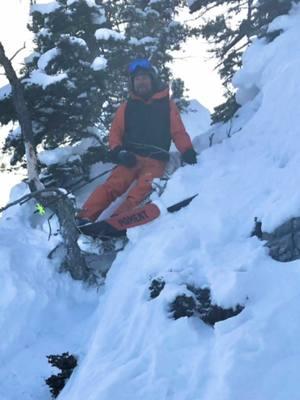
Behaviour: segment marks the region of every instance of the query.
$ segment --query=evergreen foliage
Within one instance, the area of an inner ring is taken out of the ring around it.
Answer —
[[[102,26],[105,21],[103,8],[97,5],[91,6],[83,0],[69,2],[65,0],[58,0],[57,7],[46,13],[42,6],[32,6],[32,22],[29,28],[35,35],[34,39],[35,51],[32,56],[28,59],[22,71],[22,80],[25,90],[26,101],[28,105],[33,123],[35,145],[42,143],[44,148],[53,148],[62,143],[73,143],[87,135],[90,128],[97,124],[99,117],[99,110],[103,101],[104,74],[102,70],[96,70],[91,67],[97,55],[97,43],[94,34],[96,29]],[[21,136],[13,134],[7,137],[6,148],[13,146],[16,150],[12,163],[19,161],[23,155]],[[0,122],[4,124],[3,115],[7,120],[8,111],[7,107],[10,99],[6,99],[6,103],[0,102]],[[11,115],[11,119],[15,120],[14,115]]]
[[[51,355],[47,356],[48,362],[51,366],[55,367],[61,371],[57,375],[52,374],[49,378],[45,379],[45,383],[49,386],[51,394],[52,394],[52,398],[57,398],[60,393],[64,387],[66,383],[72,374],[77,365],[77,358],[73,355],[71,355],[67,352],[60,355]]]
[[[193,31],[175,20],[179,7],[184,6],[185,2],[181,0],[156,1],[134,0],[117,0],[113,2],[97,0],[55,0],[51,5],[33,4],[31,8],[32,21],[28,28],[34,33],[35,50],[27,60],[21,74],[21,79],[25,89],[25,94],[33,123],[35,145],[41,144],[41,149],[53,149],[62,144],[73,144],[85,137],[96,135],[104,141],[114,112],[119,104],[127,95],[127,66],[130,60],[139,57],[148,57],[157,68],[162,79],[168,81],[172,79],[172,74],[166,63],[173,60],[170,51],[179,49],[181,44]],[[24,153],[21,134],[16,130],[7,137],[5,149],[14,149],[13,164],[22,159]],[[0,124],[6,124],[11,121],[17,121],[10,95],[0,99]],[[176,83],[176,98],[182,98],[184,90],[183,83]]]
[[[191,3],[190,8],[191,12],[199,11],[201,18],[199,29],[201,35],[213,45],[212,54],[218,59],[219,63],[217,67],[226,89],[226,102],[216,108],[212,117],[214,122],[226,121],[230,119],[239,107],[235,100],[234,94],[230,83],[233,75],[241,66],[241,57],[246,47],[250,44],[252,39],[256,37],[263,37],[268,41],[274,40],[282,31],[267,33],[268,24],[277,16],[287,14],[295,2],[291,0],[262,0],[258,2],[251,0],[216,0],[212,1],[204,0],[196,0]]]

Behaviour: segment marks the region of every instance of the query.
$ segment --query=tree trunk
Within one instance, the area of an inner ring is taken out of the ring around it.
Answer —
[[[79,233],[75,225],[74,216],[74,207],[71,200],[65,195],[57,191],[37,196],[37,200],[41,202],[52,210],[57,214],[61,228],[61,232],[66,250],[66,258],[64,264],[64,268],[69,271],[73,279],[80,280],[88,280],[91,276],[90,272],[85,262],[85,260],[78,246],[77,241]],[[35,150],[31,119],[26,105],[23,87],[18,78],[10,61],[5,54],[4,47],[0,41],[0,64],[4,67],[5,73],[11,85],[13,102],[17,115],[21,130],[25,148],[28,173],[29,187],[31,192],[45,189],[39,178],[39,173],[37,157]]]
[[[38,164],[34,144],[31,119],[25,101],[23,88],[15,72],[10,60],[6,57],[2,43],[0,41],[0,63],[4,67],[5,73],[11,85],[14,106],[16,111],[23,137],[26,155],[29,184],[31,191],[38,190],[42,190],[44,187],[39,178]]]
[[[73,279],[87,281],[90,283],[96,283],[93,274],[87,266],[84,258],[77,243],[77,240],[79,236],[79,232],[75,224],[74,217],[74,208],[72,200],[63,194],[55,195],[56,199],[53,205],[53,198],[50,208],[54,211],[58,218],[60,226],[61,233],[66,251],[66,256],[63,265],[63,269],[69,271]]]

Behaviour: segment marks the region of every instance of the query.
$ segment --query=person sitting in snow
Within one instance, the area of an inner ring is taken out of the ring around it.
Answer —
[[[120,105],[113,120],[109,135],[109,144],[113,161],[118,165],[104,184],[96,188],[84,204],[78,216],[78,226],[96,220],[101,213],[118,197],[127,191],[135,180],[134,186],[129,191],[125,200],[113,214],[116,215],[138,206],[152,190],[152,182],[154,178],[158,178],[163,175],[169,156],[171,141],[173,141],[180,152],[185,163],[193,164],[197,162],[196,154],[189,136],[186,131],[174,101],[170,99],[168,86],[162,84],[158,77],[154,68],[147,59],[137,59],[129,64],[129,75],[130,95],[129,99]]]

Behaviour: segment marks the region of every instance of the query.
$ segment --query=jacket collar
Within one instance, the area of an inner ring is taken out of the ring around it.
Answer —
[[[167,87],[155,93],[147,100],[146,100],[139,96],[133,93],[130,93],[130,95],[131,99],[135,100],[139,100],[147,104],[152,102],[154,100],[161,99],[169,96],[169,88]]]

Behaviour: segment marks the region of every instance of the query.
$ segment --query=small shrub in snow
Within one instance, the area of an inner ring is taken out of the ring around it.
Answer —
[[[67,381],[70,377],[74,369],[77,365],[77,359],[72,355],[67,352],[60,355],[51,355],[47,356],[49,363],[53,366],[61,370],[61,372],[56,375],[52,375],[44,381],[50,388],[51,393],[53,398],[56,398],[64,387]]]

